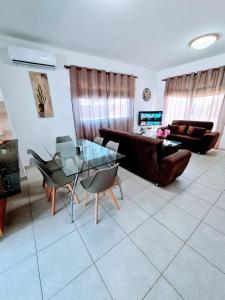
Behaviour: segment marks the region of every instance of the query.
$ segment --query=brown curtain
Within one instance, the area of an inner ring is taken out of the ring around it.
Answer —
[[[133,111],[135,91],[135,79],[133,76],[111,73],[103,71],[94,70],[72,66],[70,70],[71,94],[74,118],[74,123],[77,137],[93,140],[99,133],[99,128],[103,127],[130,132],[132,130],[133,122]]]
[[[211,69],[204,71],[166,79],[166,84],[164,96],[164,123],[169,124],[175,119],[197,120],[204,121],[211,121],[215,124],[213,130],[218,131],[222,134],[224,130],[225,120],[225,67],[219,67],[221,68]],[[219,144],[218,142],[217,147],[218,149]]]

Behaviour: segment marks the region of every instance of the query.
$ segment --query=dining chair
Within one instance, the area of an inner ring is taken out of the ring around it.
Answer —
[[[54,160],[52,160],[46,161],[39,156],[34,150],[30,149],[29,150],[28,148],[27,153],[31,155],[36,159],[42,163],[44,166],[45,164],[45,166],[47,170],[48,168],[49,172],[53,172],[58,170],[61,169],[61,168],[58,163]],[[43,178],[43,187],[45,184],[45,182]]]
[[[119,143],[113,142],[114,141],[110,141],[106,144],[106,148],[107,148],[117,153],[119,148]],[[121,195],[121,199],[123,199],[123,194],[121,185],[121,181],[119,175],[117,174],[115,182],[115,185],[118,185],[120,192]],[[110,166],[111,166],[116,163],[114,162],[115,163],[111,163]]]
[[[62,165],[65,165],[68,160],[72,160],[75,166],[77,163],[75,157],[75,146],[74,146],[72,138],[68,135],[65,136],[60,136],[56,137],[56,157],[60,160]],[[67,147],[70,148],[69,154],[66,156],[62,157],[60,152],[58,150],[57,144],[61,144],[62,143],[68,143]],[[70,142],[72,143],[69,143]]]
[[[107,142],[107,143],[105,147],[117,153],[118,151],[119,145],[120,144],[112,141],[111,141]]]
[[[73,189],[71,184],[74,180],[74,176],[66,176],[63,172],[62,170],[57,170],[53,172],[48,169],[45,164],[42,163],[42,162],[35,158],[31,158],[30,161],[30,165],[37,168],[41,173],[48,188],[48,195],[47,200],[52,202],[52,215],[56,214],[55,213],[56,201],[56,190],[59,188],[64,186],[68,188],[69,192],[72,192]],[[74,192],[74,199],[77,203],[81,203],[80,202],[76,194]]]
[[[93,140],[93,142],[102,146],[104,139],[104,138],[98,136],[94,138],[96,139]]]
[[[115,151],[113,152],[117,153],[119,148],[119,143],[117,143],[113,141],[109,141],[109,143],[108,141],[105,147],[109,149],[110,150]],[[119,177],[119,175],[116,176],[115,185],[118,185],[120,191],[121,199],[123,199],[123,194],[121,185],[121,181]],[[113,163],[101,165],[95,168],[97,170],[104,168],[107,168],[108,166],[112,167],[111,166],[115,165],[115,162],[111,162]]]
[[[80,182],[82,186],[86,191],[86,193],[84,203],[85,207],[87,205],[90,192],[95,194],[95,221],[96,225],[98,222],[98,210],[99,194],[107,192],[109,195],[111,200],[117,209],[119,210],[120,208],[117,201],[115,196],[112,190],[112,188],[114,185],[118,169],[119,164],[115,164],[114,166],[104,169],[101,169],[97,171],[94,175],[86,178],[80,181]]]
[[[64,136],[60,136],[56,137],[56,143],[61,143],[68,142],[72,141],[72,138],[68,135]]]

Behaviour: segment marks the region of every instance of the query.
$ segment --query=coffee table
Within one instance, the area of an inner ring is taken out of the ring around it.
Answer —
[[[162,140],[162,142],[164,150],[164,156],[167,156],[176,152],[181,148],[182,144],[182,142],[173,141],[168,139],[161,139],[159,140]],[[150,138],[159,139],[155,136],[156,135],[152,133],[148,134],[144,133],[146,134],[142,134],[142,136],[148,137]]]
[[[182,142],[179,142],[166,139],[163,139],[164,155],[165,156],[167,156],[176,152],[181,148],[182,144]]]

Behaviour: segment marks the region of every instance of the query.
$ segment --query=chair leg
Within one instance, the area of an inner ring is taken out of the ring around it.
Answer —
[[[49,187],[47,189],[47,200],[50,201],[51,199],[51,195],[52,189],[53,188]]]
[[[121,182],[119,177],[117,174],[116,179],[116,181],[119,187],[120,193],[121,195],[121,199],[125,199],[123,197],[122,187],[121,186]]]
[[[106,191],[110,194],[109,195],[111,200],[117,209],[119,210],[120,208],[117,201],[115,196],[111,188]]]
[[[89,192],[86,191],[85,193],[84,202],[84,206],[87,206],[89,197]]]
[[[56,201],[56,189],[54,186],[52,189],[51,195],[52,193],[52,215],[56,214],[55,213]]]
[[[66,187],[68,188],[69,192],[71,192],[72,194],[73,189],[71,185],[72,184],[67,184]],[[74,199],[79,205],[80,203],[78,196],[77,197],[76,193],[74,193]]]
[[[97,193],[95,197],[95,223],[98,224],[98,202],[99,194]]]

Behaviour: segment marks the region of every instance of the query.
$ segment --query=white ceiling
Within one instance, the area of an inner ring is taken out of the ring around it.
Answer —
[[[44,43],[85,53],[147,67],[151,69],[162,69],[182,64],[212,56],[225,52],[225,0],[0,0],[0,33],[16,37]],[[208,49],[202,50],[194,50],[186,45],[194,36],[217,31],[221,36],[220,40]]]

